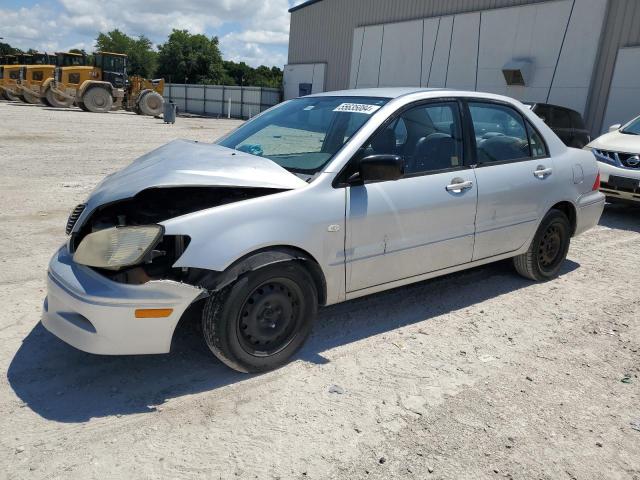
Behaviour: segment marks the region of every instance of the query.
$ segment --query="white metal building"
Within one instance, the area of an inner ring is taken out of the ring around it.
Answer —
[[[599,133],[614,123],[622,123],[640,112],[640,0],[311,0],[291,9],[291,27],[288,63],[285,67],[284,96],[289,98],[310,93],[348,88],[386,86],[416,86],[458,88],[506,94],[524,101],[552,103],[569,107],[582,113],[592,133]]]

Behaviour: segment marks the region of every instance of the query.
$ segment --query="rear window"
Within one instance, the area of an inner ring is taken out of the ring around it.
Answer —
[[[553,110],[553,114],[551,127],[562,129],[571,128],[571,123],[569,113],[567,110],[557,108]]]
[[[578,112],[572,111],[570,113],[571,123],[573,128],[578,129],[585,129],[585,126],[583,120],[581,116]]]
[[[534,113],[539,117],[546,123],[549,124],[551,120],[551,109],[549,106],[543,105],[536,105],[534,109]]]

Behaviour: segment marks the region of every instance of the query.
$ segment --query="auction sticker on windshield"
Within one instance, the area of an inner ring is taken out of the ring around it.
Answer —
[[[377,105],[364,104],[350,103],[342,103],[333,110],[335,112],[341,112],[362,113],[370,115],[376,111],[381,107]]]

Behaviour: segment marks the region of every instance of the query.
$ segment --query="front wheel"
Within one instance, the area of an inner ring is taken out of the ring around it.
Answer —
[[[73,104],[73,100],[65,97],[60,96],[53,92],[52,88],[48,88],[45,93],[46,100],[49,105],[55,108],[68,108]]]
[[[158,93],[154,91],[147,91],[141,95],[138,104],[140,110],[144,115],[151,116],[155,117],[161,115],[163,111],[163,106],[164,100],[162,96]]]
[[[292,261],[265,267],[245,274],[228,287],[216,293],[208,299],[203,311],[202,323],[204,337],[211,351],[226,365],[240,372],[252,373],[268,371],[284,365],[302,346],[312,329],[318,306],[318,293],[311,275],[297,262]]]
[[[529,248],[524,254],[514,257],[514,265],[517,272],[524,277],[537,281],[544,281],[556,277],[567,255],[570,244],[571,228],[568,218],[564,213],[553,208],[546,215],[541,223]]]
[[[15,101],[13,102],[21,101],[20,97],[17,95],[7,90],[5,90],[4,93],[6,98],[10,101]]]
[[[29,92],[23,92],[23,98],[27,103],[32,104],[40,104],[42,103],[40,97],[36,95]]]

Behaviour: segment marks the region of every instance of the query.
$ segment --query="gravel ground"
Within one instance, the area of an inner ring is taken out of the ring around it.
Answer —
[[[237,125],[238,121],[180,118],[174,126],[166,126],[159,120],[121,112],[104,115],[0,102],[0,368],[0,478],[257,478],[261,479],[292,478],[403,478],[640,479],[640,210],[607,207],[599,226],[574,240],[560,278],[538,285],[514,275],[507,261],[322,309],[313,335],[295,362],[275,372],[252,377],[230,371],[209,354],[203,341],[189,329],[178,330],[171,355],[104,357],[81,353],[52,336],[39,324],[48,258],[63,241],[67,213],[104,175],[122,167],[139,155],[174,138],[212,140]]]

